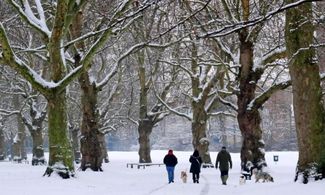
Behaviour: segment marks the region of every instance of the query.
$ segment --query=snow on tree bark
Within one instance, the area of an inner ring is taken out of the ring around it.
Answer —
[[[324,108],[322,104],[322,94],[320,84],[319,66],[317,64],[315,57],[315,49],[309,47],[313,42],[314,36],[313,36],[315,28],[313,22],[312,3],[305,3],[293,9],[287,10],[286,15],[286,20],[285,35],[289,61],[289,71],[292,82],[294,112],[298,142],[299,155],[296,172],[295,181],[300,180],[304,183],[307,183],[313,177],[317,178],[320,172],[324,178],[325,166],[325,115]],[[287,0],[286,3],[292,3],[292,0]]]

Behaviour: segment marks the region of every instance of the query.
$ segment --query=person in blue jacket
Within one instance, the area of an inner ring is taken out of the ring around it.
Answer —
[[[168,152],[168,154],[164,157],[163,162],[166,166],[166,168],[168,175],[168,182],[170,183],[174,183],[174,171],[175,167],[178,162],[176,157],[173,153],[173,150],[170,149]]]

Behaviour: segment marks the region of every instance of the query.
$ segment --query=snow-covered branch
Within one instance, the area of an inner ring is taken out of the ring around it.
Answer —
[[[0,23],[0,42],[2,46],[2,52],[3,50],[1,57],[4,64],[8,65],[15,69],[17,72],[21,73],[22,76],[31,83],[32,83],[34,87],[44,94],[48,93],[47,92],[47,89],[55,87],[55,84],[52,82],[48,82],[46,81],[38,74],[31,68],[15,55],[11,47],[7,36],[4,27],[2,23]]]
[[[207,7],[211,0],[208,0],[202,7],[194,11],[193,13],[181,20],[179,22],[172,26],[168,29],[161,33],[156,37],[156,39],[165,35],[173,30],[186,22],[199,13]]]
[[[265,65],[266,64],[272,63],[276,60],[283,58],[287,57],[286,56],[286,48],[284,47],[280,48],[278,48],[267,54],[263,56],[261,60],[261,64]]]
[[[287,80],[287,81],[280,82],[273,85],[264,92],[251,101],[249,105],[248,106],[247,110],[255,110],[260,108],[271,96],[274,92],[285,89],[290,86],[291,86],[291,80]]]
[[[159,62],[165,63],[169,65],[176,66],[178,66],[187,73],[190,77],[194,77],[194,76],[193,72],[184,66],[180,64],[174,62],[170,62],[165,60],[159,60]]]
[[[230,107],[231,108],[235,111],[238,111],[238,109],[237,105],[236,105],[231,102],[224,99],[218,95],[217,96],[218,98],[221,103],[225,105]]]
[[[37,15],[41,18],[37,18],[33,12],[32,8],[31,8],[29,3],[28,0],[22,0],[23,6],[22,8],[19,4],[17,4],[15,0],[9,0],[9,2],[17,11],[21,17],[23,19],[32,27],[48,38],[51,36],[51,32],[48,28],[46,22],[46,20],[43,8],[41,4],[40,0],[35,0],[37,11],[38,12]]]
[[[323,1],[321,0],[302,0],[282,6],[279,7],[267,13],[263,16],[260,16],[255,18],[251,20],[238,22],[234,24],[227,25],[220,29],[215,30],[198,36],[198,37],[202,38],[213,37],[222,37],[231,34],[240,30],[244,28],[250,27],[266,21],[270,19],[274,16],[284,11],[298,6],[304,3],[320,1]]]
[[[294,60],[297,55],[301,52],[311,50],[309,49],[313,49],[321,47],[325,47],[325,43],[321,43],[317,44],[313,44],[308,46],[310,47],[300,48],[293,54],[289,60],[288,64],[289,62],[290,64],[290,61]]]
[[[3,109],[0,109],[0,115],[7,116],[17,115],[20,114],[21,111],[15,110],[17,111],[11,111]]]
[[[209,116],[218,116],[222,115],[231,117],[236,118],[236,115],[233,113],[223,111],[219,111],[219,112],[208,113]]]
[[[154,93],[156,97],[160,102],[160,103],[164,105],[168,110],[177,115],[185,118],[189,120],[190,121],[192,121],[192,116],[187,115],[189,114],[182,113],[178,111],[177,110],[172,108],[163,100],[162,99],[157,93],[154,87]]]

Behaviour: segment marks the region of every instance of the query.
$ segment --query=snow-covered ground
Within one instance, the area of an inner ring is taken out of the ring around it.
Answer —
[[[293,182],[295,167],[297,160],[298,152],[268,152],[266,156],[269,167],[269,171],[274,178],[275,183],[256,183],[253,181],[248,181],[243,185],[239,185],[240,166],[239,155],[238,153],[232,155],[234,165],[229,177],[228,186],[221,185],[219,170],[212,168],[202,169],[200,184],[193,184],[189,173],[188,183],[182,183],[180,177],[180,171],[185,170],[189,171],[189,157],[192,152],[181,152],[175,151],[174,153],[178,158],[179,163],[176,167],[175,172],[175,183],[167,184],[167,174],[164,166],[153,166],[142,169],[126,167],[126,163],[131,162],[137,162],[138,158],[137,152],[109,152],[110,163],[103,164],[104,172],[80,171],[76,170],[76,178],[64,180],[58,176],[42,177],[46,167],[44,166],[32,166],[29,164],[18,164],[10,162],[0,162],[0,194],[3,195],[101,195],[226,195],[230,194],[247,195],[309,195],[323,194],[325,191],[325,180],[309,183],[308,185]],[[152,162],[161,163],[163,158],[167,151],[152,151]],[[277,163],[273,162],[273,155],[279,155],[279,160]],[[211,158],[215,161],[217,153],[211,151]]]

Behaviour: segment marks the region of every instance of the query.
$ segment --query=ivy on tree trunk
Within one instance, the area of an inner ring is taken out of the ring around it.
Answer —
[[[44,175],[50,176],[52,172],[56,172],[63,178],[68,178],[74,175],[73,156],[72,149],[67,133],[68,133],[67,129],[66,102],[66,96],[65,90],[59,94],[55,94],[50,98],[48,100],[48,121],[49,127],[48,131],[49,139],[49,158],[48,167]]]

